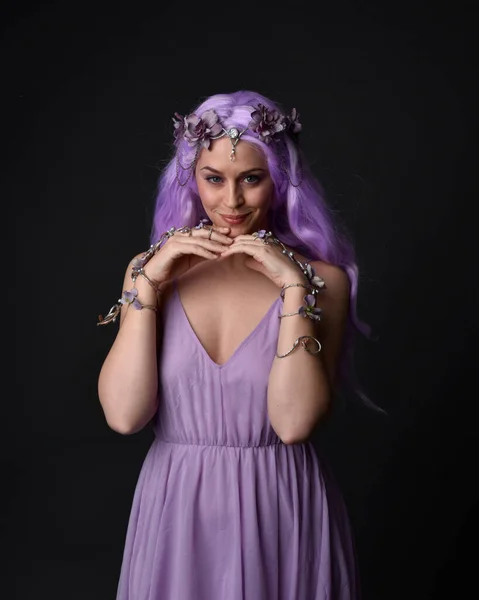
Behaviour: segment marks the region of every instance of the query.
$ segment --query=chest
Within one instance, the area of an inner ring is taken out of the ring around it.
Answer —
[[[244,280],[236,284],[215,279],[205,280],[199,285],[191,281],[173,283],[171,300],[176,303],[187,328],[191,330],[195,340],[201,348],[216,365],[222,365],[228,362],[250,338],[260,333],[274,315],[274,309],[281,300],[279,296],[280,290],[261,275],[261,279]]]

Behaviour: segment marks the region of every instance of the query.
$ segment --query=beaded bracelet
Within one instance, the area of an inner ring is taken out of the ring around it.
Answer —
[[[322,348],[321,343],[314,336],[305,335],[297,338],[294,343],[292,348],[284,354],[281,355],[280,356],[276,350],[276,358],[283,358],[291,354],[300,343],[302,346],[309,354],[314,355],[318,354]],[[310,339],[315,341],[319,348],[315,351],[311,351],[307,348],[307,344],[306,339]]]

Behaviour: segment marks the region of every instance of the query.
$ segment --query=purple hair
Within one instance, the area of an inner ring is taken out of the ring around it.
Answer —
[[[371,327],[358,318],[356,305],[358,289],[358,268],[353,244],[343,223],[338,221],[333,211],[326,202],[323,187],[311,171],[299,147],[289,135],[285,135],[283,144],[266,144],[248,130],[241,136],[242,140],[259,146],[266,156],[275,191],[269,215],[269,230],[286,245],[307,257],[309,261],[320,260],[342,268],[347,274],[350,281],[350,306],[344,341],[338,365],[338,378],[335,392],[341,397],[339,388],[352,390],[368,407],[385,412],[368,398],[358,382],[354,367],[354,335],[356,330],[371,339]],[[179,136],[174,143],[174,155],[162,172],[158,182],[150,242],[154,244],[169,227],[193,226],[206,216],[198,192],[195,177],[191,176],[186,185],[180,186],[177,179],[177,168],[183,184],[188,173],[177,166],[177,159],[185,168],[195,160],[195,149]],[[284,113],[281,107],[259,93],[248,91],[239,91],[229,94],[218,94],[209,97],[192,111],[199,116],[209,109],[216,111],[224,128],[236,127],[241,130],[247,128],[251,120],[252,109],[260,104]],[[301,186],[292,185],[302,180]]]

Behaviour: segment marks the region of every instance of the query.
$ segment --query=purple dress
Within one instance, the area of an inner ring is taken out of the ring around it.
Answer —
[[[183,309],[175,282],[173,292],[164,305],[163,343],[159,354],[160,394],[159,408],[152,422],[155,438],[144,460],[136,487],[127,532],[116,600],[358,600],[360,596],[358,572],[353,540],[345,505],[334,479],[310,442],[285,446],[272,428],[267,415],[267,382],[277,346],[282,299],[278,296],[256,328],[246,337],[226,363],[219,365],[209,357],[193,330]]]

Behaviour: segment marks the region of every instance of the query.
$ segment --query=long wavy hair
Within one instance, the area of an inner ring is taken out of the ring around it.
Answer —
[[[242,135],[241,140],[258,146],[266,156],[274,187],[274,194],[269,215],[269,230],[286,245],[311,260],[321,260],[341,268],[347,273],[350,283],[350,295],[349,312],[344,339],[338,365],[338,377],[335,393],[342,398],[341,391],[353,390],[353,399],[359,399],[367,406],[384,413],[367,395],[360,384],[354,368],[354,336],[356,331],[372,340],[371,327],[357,316],[358,270],[353,242],[346,228],[326,202],[323,186],[312,172],[300,147],[288,134],[282,134],[282,143],[265,144],[260,138],[247,131]],[[194,174],[195,150],[180,136],[173,143],[173,156],[162,170],[158,181],[150,241],[153,245],[169,227],[193,226],[206,216],[199,195]],[[212,95],[191,111],[200,117],[206,111],[212,109],[217,113],[224,128],[236,127],[242,130],[249,126],[252,111],[260,104],[285,114],[281,106],[257,92],[241,90],[233,93]],[[187,165],[194,165],[189,171]]]

